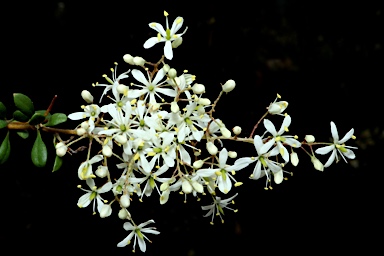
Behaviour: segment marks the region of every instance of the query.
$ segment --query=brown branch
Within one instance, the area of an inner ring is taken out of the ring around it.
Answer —
[[[37,130],[36,126],[30,124],[25,122],[10,122],[7,126],[8,130]],[[42,126],[39,129],[45,132],[56,133],[66,134],[73,135],[77,135],[77,134],[76,130],[66,129],[55,128]]]

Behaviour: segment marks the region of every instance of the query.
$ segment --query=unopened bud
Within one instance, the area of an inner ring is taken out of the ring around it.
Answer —
[[[192,88],[193,92],[196,94],[200,94],[205,93],[205,86],[203,84],[199,84],[197,83],[193,85]]]
[[[133,58],[133,60],[134,64],[138,66],[144,66],[145,62],[145,60],[141,57],[137,57],[139,56]]]
[[[235,151],[228,151],[228,156],[231,158],[236,158],[237,156],[237,152]]]
[[[313,164],[315,169],[321,171],[325,170],[324,169],[324,166],[323,165],[316,157],[312,156],[311,159],[311,160]]]
[[[181,45],[183,40],[182,37],[177,37],[172,43],[172,48],[176,48]]]
[[[89,128],[89,123],[87,121],[83,121],[85,122],[82,122],[80,126],[82,126],[80,127],[86,130]]]
[[[78,136],[81,136],[85,134],[86,132],[87,131],[83,128],[79,128],[75,130],[77,131],[76,132]]]
[[[106,166],[101,166],[103,165],[99,166],[97,170],[96,171],[96,175],[101,178],[103,178],[107,176],[108,172],[108,167]]]
[[[135,65],[133,56],[129,54],[125,54],[123,57],[123,60],[127,63],[131,65]]]
[[[230,79],[232,80],[228,80],[222,87],[222,90],[227,93],[231,91],[235,88],[236,84],[234,80]]]
[[[172,69],[169,69],[168,74],[171,79],[175,78],[177,76],[177,72],[174,68],[170,68]]]
[[[206,143],[206,147],[208,152],[212,155],[216,155],[218,151],[218,149],[214,144],[214,143],[210,141]]]
[[[88,103],[93,103],[93,100],[94,98],[89,91],[85,90],[84,89],[81,93],[82,98]]]
[[[120,203],[122,207],[127,208],[130,206],[130,199],[128,194],[125,194],[121,196],[120,199]]]
[[[111,157],[112,155],[112,150],[110,146],[106,145],[104,145],[102,149],[102,154],[107,157]]]
[[[199,98],[198,101],[198,103],[202,105],[207,106],[211,104],[211,101],[207,98]]]
[[[112,212],[112,209],[110,205],[108,204],[104,204],[101,208],[100,213],[100,217],[103,218],[110,216]]]
[[[229,138],[231,137],[231,133],[230,130],[223,126],[219,128],[221,129],[220,130],[222,134],[225,138]]]
[[[242,130],[241,127],[237,126],[233,127],[232,131],[233,131],[235,135],[239,135],[240,134]]]
[[[296,152],[292,152],[290,155],[290,158],[292,165],[297,166],[299,161],[298,156]]]
[[[193,189],[189,181],[188,180],[184,180],[182,183],[182,191],[186,194],[187,194],[191,193]]]
[[[193,167],[196,169],[199,169],[203,166],[204,162],[203,160],[198,160],[193,163]]]
[[[274,177],[274,181],[276,184],[280,184],[283,180],[284,179],[283,175],[283,171],[281,168],[281,170],[275,173],[273,173]]]
[[[268,112],[273,115],[278,114],[282,114],[280,113],[284,112],[288,105],[288,102],[284,101],[281,101],[273,103],[268,107]]]
[[[119,218],[124,220],[126,219],[130,219],[130,215],[128,211],[125,209],[121,209],[118,214],[118,216]]]
[[[305,139],[308,143],[313,143],[315,141],[315,137],[312,135],[307,135],[306,134]]]
[[[127,141],[127,137],[124,135],[119,134],[114,136],[114,140],[120,144],[125,144]]]
[[[56,152],[57,156],[62,157],[66,154],[68,147],[62,142],[60,142],[56,144],[55,149],[56,147]]]
[[[166,63],[163,67],[163,69],[167,74],[169,72],[170,68],[171,67],[167,64]]]
[[[192,182],[192,186],[195,191],[199,193],[203,193],[204,191],[204,189],[202,185],[196,181],[192,181],[191,184]]]
[[[123,84],[119,84],[116,89],[117,89],[117,92],[121,94],[125,94],[124,95],[128,93],[129,87]]]

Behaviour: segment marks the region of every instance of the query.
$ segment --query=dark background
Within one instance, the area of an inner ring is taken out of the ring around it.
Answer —
[[[341,137],[353,127],[360,148],[355,151],[357,158],[351,166],[341,162],[328,168],[322,173],[315,171],[303,152],[299,152],[300,166],[286,168],[295,174],[271,191],[263,190],[264,180],[252,181],[247,178],[253,167],[244,170],[237,176],[246,183],[237,189],[239,193],[235,205],[239,213],[227,212],[224,226],[217,219],[214,226],[209,225],[210,218],[203,218],[200,206],[210,203],[207,197],[197,204],[194,197],[188,197],[188,204],[183,203],[183,196],[172,193],[170,202],[164,206],[158,205],[158,198],[145,198],[144,203],[136,203],[131,210],[135,220],[140,223],[152,218],[161,235],[149,235],[153,243],[147,246],[147,255],[206,255],[222,252],[243,254],[262,252],[277,253],[350,252],[358,249],[373,250],[379,241],[382,228],[381,191],[379,183],[383,175],[380,163],[383,141],[381,90],[383,79],[382,75],[384,10],[383,1],[298,1],[277,0],[273,1],[256,1],[251,5],[238,1],[228,4],[205,1],[182,2],[178,1],[106,2],[53,1],[36,3],[17,1],[2,3],[0,7],[1,53],[1,100],[12,110],[12,92],[21,92],[31,97],[37,109],[46,109],[54,95],[58,95],[53,111],[68,113],[78,111],[82,102],[80,91],[87,88],[98,98],[102,90],[92,89],[91,83],[103,81],[102,74],[109,74],[115,60],[121,73],[131,67],[123,62],[122,57],[126,52],[156,63],[162,53],[163,45],[156,45],[147,51],[142,48],[144,41],[156,33],[146,25],[154,21],[164,24],[163,9],[169,13],[170,25],[177,16],[185,17],[184,27],[189,26],[182,45],[174,51],[174,60],[167,62],[180,72],[185,69],[197,76],[196,82],[206,85],[207,95],[212,101],[220,90],[219,84],[233,78],[238,85],[235,90],[222,98],[215,114],[230,128],[237,124],[243,127],[243,136],[248,136],[252,128],[278,92],[289,103],[288,112],[292,118],[291,133],[302,137],[313,133],[318,141],[327,141],[331,135],[329,121],[335,121]],[[75,205],[83,192],[78,189],[77,168],[86,155],[65,156],[65,164],[59,172],[51,174],[54,152],[51,147],[49,163],[46,168],[36,169],[28,158],[33,139],[25,141],[11,133],[11,156],[8,162],[0,167],[2,190],[0,244],[11,247],[13,252],[64,253],[86,252],[96,255],[107,252],[117,255],[130,254],[132,247],[116,248],[116,244],[129,234],[122,229],[123,222],[116,217],[117,208],[111,217],[104,219],[92,215],[90,207],[80,209]],[[253,155],[255,149],[227,143],[229,150],[237,150],[240,157]],[[67,127],[74,127],[77,122],[68,122]],[[49,145],[51,138],[44,135],[45,142]],[[265,131],[260,127],[257,134],[261,134]],[[351,140],[348,145],[357,146]],[[320,159],[325,163],[326,157]]]

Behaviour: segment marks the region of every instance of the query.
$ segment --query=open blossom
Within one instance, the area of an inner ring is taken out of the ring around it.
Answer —
[[[277,173],[281,171],[281,165],[269,159],[270,156],[275,156],[280,153],[277,147],[276,147],[269,151],[273,144],[265,145],[259,135],[254,136],[254,145],[258,155],[257,157],[246,157],[240,158],[235,161],[235,165],[240,166],[237,168],[242,169],[246,167],[251,163],[256,162],[254,170],[250,178],[257,180],[265,175],[267,178],[266,184],[270,181],[269,174],[271,170],[273,174]],[[261,167],[263,167],[263,173]]]
[[[149,24],[149,27],[157,31],[158,32],[157,37],[153,37],[148,39],[144,44],[144,48],[148,49],[149,48],[150,48],[157,43],[161,42],[165,42],[164,50],[164,54],[166,58],[170,60],[173,58],[172,41],[173,41],[179,38],[186,32],[187,28],[182,33],[178,34],[175,33],[182,27],[184,21],[182,17],[177,17],[174,21],[171,28],[169,28],[168,17],[168,13],[164,11],[164,15],[166,18],[166,31],[160,23],[153,22]]]
[[[218,215],[221,219],[222,222],[224,222],[222,215],[224,215],[224,208],[226,208],[235,212],[238,211],[226,206],[230,203],[234,201],[233,200],[238,194],[236,193],[235,195],[229,198],[225,199],[222,200],[221,198],[216,196],[216,197],[213,198],[214,202],[210,205],[204,206],[202,206],[202,210],[208,210],[208,212],[203,216],[205,217],[212,216],[211,222],[210,222],[213,226],[213,218]]]
[[[134,240],[133,251],[135,251],[136,242],[138,242],[140,250],[143,252],[147,251],[146,250],[146,244],[144,239],[149,240],[147,241],[152,242],[142,233],[148,233],[157,235],[161,233],[155,229],[154,227],[150,227],[144,228],[146,226],[151,223],[154,223],[153,219],[148,221],[143,223],[142,222],[139,226],[133,225],[129,222],[125,222],[123,226],[123,228],[127,231],[131,231],[129,235],[127,237],[117,244],[117,247],[124,247],[132,242],[131,241],[131,240],[134,236]]]
[[[264,119],[264,125],[268,132],[272,134],[273,136],[263,147],[269,148],[276,143],[276,147],[274,148],[278,148],[280,154],[283,158],[285,162],[289,162],[289,155],[288,151],[283,144],[287,144],[292,147],[299,148],[301,145],[301,143],[295,139],[293,135],[287,135],[283,136],[282,134],[286,131],[288,131],[288,128],[291,122],[291,117],[288,115],[286,115],[279,131],[278,130],[277,132],[275,127],[271,121],[267,119]]]
[[[90,178],[94,178],[95,177],[92,170],[92,164],[93,164],[102,160],[104,156],[100,155],[96,155],[89,160],[84,162],[79,166],[78,171],[78,175],[79,179],[84,180],[86,180]]]
[[[345,162],[347,162],[348,161],[344,158],[346,157],[350,159],[354,159],[355,155],[353,151],[348,148],[356,149],[358,147],[347,146],[346,147],[344,143],[353,137],[354,130],[353,128],[340,140],[339,141],[339,137],[336,125],[331,120],[331,131],[333,139],[333,144],[331,145],[319,148],[315,151],[318,154],[324,155],[332,151],[332,152],[328,160],[324,165],[324,167],[328,167],[334,162],[335,158],[338,163],[339,159],[337,155],[337,151],[341,155]]]
[[[100,214],[102,210],[104,205],[103,200],[99,194],[104,193],[110,191],[112,187],[112,183],[108,182],[101,187],[97,188],[93,179],[87,179],[86,182],[89,187],[92,190],[88,190],[81,188],[82,190],[87,192],[87,193],[80,197],[78,201],[78,207],[82,208],[87,207],[93,200],[93,211],[95,214],[95,200],[97,203],[97,209]]]

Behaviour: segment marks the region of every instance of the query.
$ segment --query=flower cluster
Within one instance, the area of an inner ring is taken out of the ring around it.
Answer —
[[[337,155],[351,159],[355,157],[350,147],[343,145],[348,139],[353,138],[353,129],[340,141],[335,124],[331,121],[331,130],[334,143],[316,143],[313,135],[308,135],[301,143],[296,135],[287,135],[292,119],[285,111],[289,104],[285,101],[278,101],[280,94],[269,106],[266,113],[255,126],[250,137],[240,137],[241,129],[238,125],[231,130],[227,128],[224,121],[213,116],[214,110],[222,95],[232,91],[236,85],[235,81],[230,79],[222,85],[222,90],[213,102],[204,96],[206,86],[195,82],[196,76],[185,71],[180,73],[166,63],[164,57],[170,61],[173,57],[173,50],[182,43],[182,36],[186,31],[176,34],[182,26],[184,21],[182,17],[177,17],[170,28],[168,22],[168,13],[164,12],[166,19],[166,28],[155,22],[150,23],[149,27],[157,31],[158,35],[147,40],[144,44],[144,48],[149,48],[160,42],[165,42],[164,56],[155,64],[146,61],[140,57],[134,57],[129,54],[123,56],[124,61],[135,67],[118,75],[116,62],[111,77],[103,75],[107,83],[95,83],[94,87],[104,87],[104,91],[96,102],[90,92],[84,90],[81,94],[87,105],[82,106],[82,111],[70,114],[68,118],[82,121],[75,129],[80,138],[66,143],[60,141],[56,146],[57,154],[61,157],[69,150],[71,145],[82,139],[89,139],[87,159],[78,167],[78,176],[81,181],[85,181],[90,190],[83,189],[86,193],[79,198],[78,205],[81,209],[93,203],[93,214],[97,203],[97,213],[103,218],[108,217],[115,211],[112,206],[116,207],[119,218],[126,220],[123,228],[131,233],[116,246],[123,247],[134,240],[133,248],[138,242],[141,252],[146,250],[145,240],[150,241],[143,233],[160,234],[155,228],[145,228],[153,219],[136,226],[130,211],[134,203],[154,194],[158,196],[160,204],[166,204],[172,192],[178,192],[188,196],[199,198],[207,194],[212,196],[213,204],[201,207],[209,212],[204,216],[211,216],[211,224],[215,216],[219,216],[223,223],[224,209],[235,210],[227,206],[238,193],[223,200],[217,194],[229,194],[234,188],[243,184],[234,177],[236,173],[250,165],[255,164],[249,179],[256,180],[266,176],[265,189],[272,189],[272,181],[279,185],[286,177],[286,165],[290,162],[294,166],[298,166],[299,158],[295,150],[302,148],[310,157],[316,170],[321,170],[339,159]],[[225,144],[225,139],[254,145],[255,151],[250,156],[237,158],[237,152],[228,150]],[[326,154],[332,151],[331,156],[324,166],[314,155],[312,147],[320,144],[328,144],[316,150],[316,154]],[[265,117],[269,115],[282,116],[281,127],[277,130],[273,122]],[[252,135],[260,122],[264,124],[265,132],[261,135]],[[96,144],[100,147],[95,155],[92,149]],[[111,164],[110,158],[114,159],[119,163]],[[310,147],[311,153],[304,149],[304,146]]]

